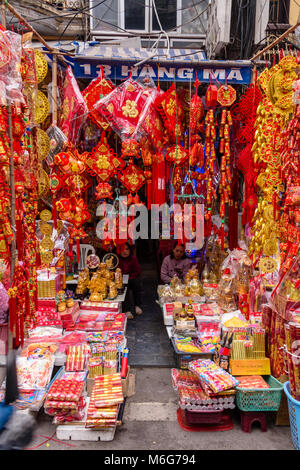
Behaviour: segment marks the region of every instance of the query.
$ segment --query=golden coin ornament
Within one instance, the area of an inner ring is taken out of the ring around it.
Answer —
[[[53,229],[51,225],[46,223],[44,223],[40,225],[40,229],[42,234],[49,237],[50,236],[51,236]]]
[[[40,218],[43,222],[47,222],[52,219],[52,215],[50,211],[46,209],[44,209],[44,210],[40,212]]]
[[[274,259],[270,257],[265,257],[261,259],[259,263],[259,268],[262,273],[272,273],[276,271],[277,269],[277,261]]]
[[[43,240],[41,241],[40,246],[43,250],[48,251],[49,251],[53,250],[54,246],[54,243],[49,236],[45,236]]]

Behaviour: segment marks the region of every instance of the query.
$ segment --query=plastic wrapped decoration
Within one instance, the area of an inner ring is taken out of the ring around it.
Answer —
[[[175,91],[175,83],[173,82],[172,86],[164,93],[158,96],[155,100],[154,105],[156,109],[159,113],[163,121],[168,134],[169,138],[171,142],[176,142],[176,139],[180,140],[182,136],[183,132],[183,125],[184,113],[182,105]]]
[[[35,58],[35,52],[30,46],[29,40],[28,43],[22,44],[21,69],[21,73],[24,85],[24,96],[25,96],[29,111],[29,120],[28,124],[31,128],[36,124],[34,119],[36,111],[35,108],[38,86],[38,81],[36,65]],[[46,64],[47,67],[47,61]]]
[[[150,105],[147,113],[143,122],[142,123],[142,127],[144,130],[154,149],[158,150],[163,147],[166,140],[164,133],[164,127],[160,116],[154,106],[154,98]]]
[[[102,114],[113,129],[121,139],[122,141],[126,141],[128,139],[134,139],[138,141],[143,132],[142,123],[147,113],[153,97],[156,93],[156,89],[143,86],[142,84],[135,81],[130,77],[123,83],[116,88],[108,95],[100,100],[94,108]]]
[[[113,91],[115,87],[110,80],[106,79],[104,75],[103,67],[101,65],[100,72],[100,76],[92,81],[88,86],[82,93],[83,96],[88,108],[89,116],[96,125],[101,128],[105,131],[109,128],[109,124],[102,114],[97,110],[95,106],[98,101]]]
[[[50,164],[53,162],[53,157],[58,153],[62,151],[68,140],[66,136],[61,130],[61,129],[54,125],[53,125],[48,128],[47,133],[48,136],[50,140],[50,148],[47,160],[47,163]]]
[[[76,239],[77,249],[77,259],[78,265],[80,260],[80,238],[85,238],[87,235],[82,227],[90,218],[90,214],[88,211],[88,206],[84,203],[83,199],[79,198],[71,197],[73,198],[63,198],[56,202],[56,209],[59,215],[60,219],[70,222],[73,225],[68,229],[70,238],[69,239],[69,255],[72,259],[72,252],[73,240]]]
[[[0,82],[4,83],[6,92],[5,98],[9,99],[13,103],[24,103],[24,98],[22,92],[22,79],[20,71],[21,67],[21,36],[11,31],[7,31],[4,27],[0,25]]]
[[[70,65],[67,69],[63,88],[62,107],[62,114],[59,125],[63,133],[65,134],[69,141],[75,143],[78,139],[81,127],[88,115],[88,109],[72,71]]]

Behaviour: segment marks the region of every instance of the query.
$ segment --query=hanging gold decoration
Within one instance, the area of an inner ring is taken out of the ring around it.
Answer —
[[[48,155],[50,150],[50,141],[49,137],[46,132],[39,128],[37,128],[37,145],[38,153],[40,160],[44,160]]]
[[[262,273],[272,273],[276,271],[277,267],[277,261],[274,259],[270,257],[265,257],[261,259],[259,263],[259,268]]]
[[[38,90],[36,99],[35,108],[35,123],[37,124],[41,124],[47,117],[49,113],[49,103],[47,98],[45,94]]]
[[[48,175],[45,170],[44,171],[42,168],[41,173],[38,183],[38,197],[40,198],[42,197],[48,192],[49,188],[49,179]]]
[[[35,58],[35,62],[36,72],[37,82],[40,83],[44,80],[47,74],[48,70],[48,66],[47,61],[44,54],[40,51],[36,50],[34,52]]]

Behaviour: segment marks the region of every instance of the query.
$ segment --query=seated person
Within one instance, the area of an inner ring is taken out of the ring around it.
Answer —
[[[173,247],[172,253],[164,258],[161,268],[161,278],[164,283],[169,284],[174,275],[177,275],[182,281],[187,273],[191,266],[191,261],[187,257],[185,253],[185,248],[183,244],[177,241]]]
[[[119,255],[119,266],[123,274],[128,274],[129,276],[127,293],[123,307],[123,311],[124,310],[128,319],[133,319],[134,317],[130,310],[130,289],[133,295],[136,315],[142,315],[141,302],[141,281],[140,277],[141,273],[141,269],[137,257],[133,253],[132,247],[127,241],[123,246]]]

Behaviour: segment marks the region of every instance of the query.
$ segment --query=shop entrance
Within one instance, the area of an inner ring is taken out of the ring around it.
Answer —
[[[159,270],[157,264],[157,255],[159,244],[157,240],[137,240],[136,245],[136,254],[139,260],[141,267],[142,291],[143,313],[141,316],[135,316],[133,320],[128,320],[127,327],[127,339],[130,350],[130,363],[132,367],[152,366],[155,367],[175,367],[173,348],[172,347],[164,325],[162,312],[160,306],[156,303],[157,295],[157,289],[159,282]]]

